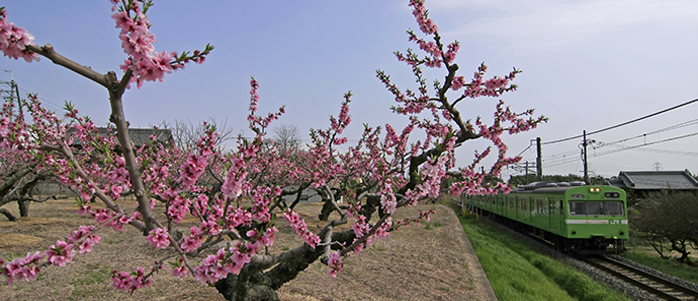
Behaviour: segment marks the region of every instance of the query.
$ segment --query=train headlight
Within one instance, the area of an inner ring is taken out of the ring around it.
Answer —
[[[591,187],[590,190],[591,193],[597,193],[601,191],[601,188],[599,187]]]

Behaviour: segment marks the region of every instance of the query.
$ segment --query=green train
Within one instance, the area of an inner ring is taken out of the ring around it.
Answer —
[[[465,201],[465,205],[475,212],[492,215],[514,229],[530,233],[552,244],[558,249],[583,255],[620,253],[625,250],[624,241],[628,239],[629,228],[627,214],[626,193],[621,188],[599,185],[586,185],[582,182],[564,183],[555,183],[539,182],[515,188],[508,194],[470,196]]]

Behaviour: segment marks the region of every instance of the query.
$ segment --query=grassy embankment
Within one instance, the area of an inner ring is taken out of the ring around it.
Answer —
[[[623,295],[608,287],[593,280],[583,273],[571,267],[540,253],[536,250],[507,233],[471,216],[459,215],[460,222],[472,245],[476,252],[499,301],[518,300],[595,300],[629,300]]]

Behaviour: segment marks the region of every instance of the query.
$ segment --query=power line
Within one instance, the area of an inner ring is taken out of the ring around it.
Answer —
[[[598,142],[598,147],[594,148],[599,148],[607,146],[615,146],[615,145],[639,138],[645,138],[648,136],[684,127],[693,125],[698,124],[698,119],[694,119],[687,121],[683,122],[643,134],[621,139],[608,143]],[[563,161],[568,157],[578,152],[578,150],[573,150],[575,151],[571,151],[544,156],[543,160],[548,162]]]
[[[651,132],[622,139],[613,142],[607,143],[602,143],[601,146],[605,146],[610,145],[621,143],[634,139],[646,137],[655,134],[667,131],[684,127],[696,124],[698,124],[698,119],[694,119],[689,121],[688,121],[677,124],[657,130]]]
[[[632,120],[616,125],[595,131],[589,132],[588,131],[587,135],[591,135],[613,129],[633,123],[639,121],[661,114],[693,103],[698,102],[698,98],[686,102],[667,109],[657,112]],[[541,143],[544,145],[557,143],[571,140],[576,139],[583,137],[583,135],[576,135],[576,136],[549,141]]]
[[[682,139],[698,135],[698,132],[674,137],[673,137],[655,141],[632,146],[622,148],[614,150],[598,153],[591,154],[591,157],[594,158],[603,156],[623,151],[636,149],[641,150],[640,148],[651,145]],[[579,159],[569,159],[567,160],[558,160],[560,161],[552,160],[551,164],[547,165],[548,167],[552,167],[566,164],[575,162]],[[683,153],[683,155],[694,155],[691,152],[665,151],[665,153],[672,153],[670,152],[679,153]],[[547,160],[543,162],[548,162]]]

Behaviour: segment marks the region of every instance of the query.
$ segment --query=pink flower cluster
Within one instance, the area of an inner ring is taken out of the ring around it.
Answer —
[[[157,228],[152,230],[151,230],[149,234],[146,238],[150,243],[151,246],[155,246],[158,249],[163,249],[170,245],[168,230],[164,228]]]
[[[344,95],[345,99],[342,103],[338,120],[331,116],[330,118],[331,128],[335,131],[337,135],[341,135],[343,131],[351,122],[351,117],[349,114],[349,103],[351,102],[350,97],[352,96],[351,92]]]
[[[83,254],[91,252],[93,246],[100,242],[101,237],[93,234],[95,227],[93,226],[80,226],[77,230],[67,236],[66,242],[69,244],[73,244],[82,240],[82,241],[78,246],[78,253]]]
[[[202,242],[202,237],[203,231],[197,227],[195,226],[194,226],[190,228],[190,236],[185,238],[183,242],[181,244],[181,248],[186,252],[190,252],[197,249],[197,248],[201,246]]]
[[[253,78],[251,78],[250,83],[251,88],[249,94],[250,92],[250,96],[249,113],[247,119],[249,122],[249,127],[258,134],[262,134],[263,130],[262,129],[266,128],[270,125],[272,121],[276,120],[285,112],[285,108],[283,106],[279,108],[279,111],[274,113],[268,113],[266,117],[257,116],[256,113],[258,108],[258,104],[260,97],[258,93],[259,83]],[[263,135],[257,138],[263,138]]]
[[[174,53],[156,52],[153,44],[156,42],[155,37],[149,30],[150,25],[146,16],[142,11],[138,1],[132,1],[130,5],[121,11],[111,14],[116,23],[116,27],[121,29],[119,36],[122,42],[122,47],[124,51],[129,57],[121,67],[125,71],[129,68],[133,73],[130,82],[136,82],[139,89],[145,81],[153,81],[157,80],[162,81],[166,73],[172,73],[172,68],[170,64],[174,57]],[[128,13],[133,12],[133,17]]]
[[[426,34],[433,34],[438,32],[438,27],[432,19],[428,18],[428,13],[427,15],[426,9],[422,0],[411,0],[409,6],[413,6],[413,14],[417,20],[420,27],[420,30]]]
[[[189,213],[189,208],[191,204],[191,200],[184,198],[177,194],[170,202],[169,201],[167,214],[177,223],[181,223],[187,213]]]
[[[116,212],[110,211],[104,208],[99,208],[93,211],[90,206],[84,206],[84,204],[81,204],[81,208],[77,212],[82,215],[85,212],[89,213],[100,225],[105,224],[110,227],[117,231],[123,231],[125,225],[132,221],[132,219],[139,217],[140,213],[136,211],[131,217],[124,214],[120,215]]]
[[[76,253],[83,254],[90,252],[95,244],[99,243],[101,238],[93,234],[95,226],[80,226],[77,230],[67,236],[66,241],[58,240],[55,244],[50,246],[44,253],[46,254],[48,263],[61,267],[66,265],[71,262]],[[41,264],[38,262],[45,257],[38,252],[32,253],[27,253],[27,256],[23,258],[16,258],[5,265],[6,261],[0,257],[0,274],[4,275],[8,277],[8,284],[11,284],[16,279],[20,280],[31,281],[36,279],[36,275],[40,270]],[[74,249],[77,244],[77,251]]]
[[[173,273],[172,271],[173,276],[179,277],[182,278],[186,277],[189,273],[188,269],[187,269],[185,264],[184,266],[184,259],[180,256],[174,263],[170,263],[173,267]]]
[[[76,253],[76,251],[72,249],[73,245],[61,240],[57,240],[55,245],[51,245],[49,249],[45,252],[48,257],[48,261],[52,264],[58,266],[64,266],[71,261],[73,257]]]
[[[302,237],[308,245],[314,248],[318,245],[321,241],[320,237],[308,230],[305,221],[301,218],[299,214],[290,210],[286,210],[284,214],[285,219],[290,223],[293,229],[295,229],[296,233]]]
[[[445,61],[450,64],[451,63],[455,60],[456,55],[460,48],[460,44],[456,41],[449,44],[447,52],[444,55]]]
[[[254,243],[245,243],[238,241],[235,246],[228,249],[219,249],[217,253],[206,257],[202,262],[201,265],[196,267],[194,278],[204,284],[208,283],[213,284],[217,281],[227,276],[229,273],[238,274],[245,264],[251,261],[252,256],[256,254],[258,246]]]
[[[118,289],[120,289],[126,292],[131,293],[137,289],[144,287],[149,287],[153,280],[149,278],[144,280],[145,273],[143,268],[137,268],[135,273],[119,272],[116,270],[113,271],[111,278],[113,285]]]
[[[234,199],[238,197],[243,193],[245,180],[248,174],[244,167],[246,167],[245,158],[237,157],[233,159],[233,164],[229,170],[224,182],[221,188],[221,191],[226,197]],[[253,152],[249,155],[256,156]]]
[[[381,206],[384,212],[388,214],[392,214],[396,211],[397,207],[397,200],[392,190],[392,180],[389,178],[387,178],[382,181],[383,184],[381,188]]]
[[[4,55],[14,59],[23,58],[26,62],[39,61],[39,55],[26,49],[26,45],[35,45],[33,35],[29,34],[24,28],[17,27],[11,22],[7,22],[7,15],[4,8],[0,8],[0,51],[2,51]]]
[[[16,258],[5,265],[5,260],[0,257],[0,267],[1,274],[8,277],[7,284],[12,284],[14,280],[24,280],[28,282],[36,279],[37,273],[40,271],[39,262],[44,256],[38,252],[34,253],[27,253],[27,256],[22,258]]]
[[[337,278],[337,272],[341,271],[343,266],[342,258],[341,257],[339,253],[340,252],[333,252],[330,256],[330,257],[328,262],[329,270],[328,274],[334,278]]]

